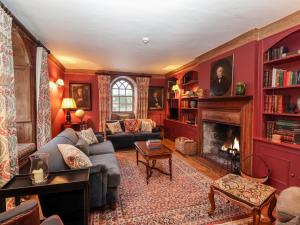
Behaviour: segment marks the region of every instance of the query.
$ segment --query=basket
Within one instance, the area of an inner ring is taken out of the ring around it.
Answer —
[[[185,137],[179,137],[175,139],[175,149],[180,152],[187,155],[192,155],[196,154],[197,148],[197,142],[196,142],[193,140],[189,139]]]

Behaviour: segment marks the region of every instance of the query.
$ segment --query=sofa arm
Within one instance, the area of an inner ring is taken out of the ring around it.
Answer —
[[[63,223],[60,218],[60,217],[56,215],[52,215],[54,216],[49,217],[40,224],[43,225],[63,225]]]
[[[100,207],[106,204],[107,186],[107,168],[103,165],[95,165],[90,168],[89,190],[90,207],[93,208]]]
[[[104,141],[104,137],[102,132],[95,132],[95,135],[99,143],[105,142]]]
[[[40,224],[39,211],[38,205],[36,201],[33,200],[29,200],[14,208],[0,214],[0,224],[15,224],[34,225],[38,225]]]

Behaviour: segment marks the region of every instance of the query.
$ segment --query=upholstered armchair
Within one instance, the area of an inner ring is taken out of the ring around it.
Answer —
[[[56,215],[50,217],[45,220],[41,223],[40,222],[38,203],[37,202],[33,200],[29,200],[14,208],[0,214],[0,224],[7,225],[59,225],[63,225],[63,224],[60,218]]]

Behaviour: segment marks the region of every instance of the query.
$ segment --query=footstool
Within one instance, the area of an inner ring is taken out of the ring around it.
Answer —
[[[215,209],[214,193],[216,192],[220,194],[230,201],[238,204],[247,208],[251,210],[253,215],[253,224],[255,225],[259,224],[261,213],[263,207],[269,204],[268,215],[272,222],[276,220],[275,219],[272,214],[272,212],[275,207],[276,203],[276,199],[275,195],[276,189],[267,185],[255,182],[255,181],[233,174],[228,174],[223,177],[217,180],[211,185],[209,194],[208,195],[211,206],[211,208],[208,213],[211,217]]]

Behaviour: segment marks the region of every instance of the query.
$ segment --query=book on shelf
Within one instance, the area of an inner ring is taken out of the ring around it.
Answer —
[[[300,54],[300,50],[296,50],[294,51],[293,51],[285,53],[282,54],[282,57],[286,57],[294,55]]]
[[[277,121],[269,120],[271,121],[266,121],[266,137],[268,138],[272,138],[272,135],[275,134],[280,135],[280,138],[282,142],[294,144],[300,144],[300,121],[284,120],[275,120]]]
[[[263,60],[268,61],[269,61],[281,58],[284,55],[282,54],[287,54],[289,50],[288,49],[288,48],[284,46],[280,46],[278,47],[270,48],[265,54],[265,59]]]
[[[291,71],[280,69],[274,68],[271,70],[266,70],[264,71],[263,82],[263,86],[264,88],[268,88],[273,87],[271,88],[280,87],[286,87],[300,84],[300,70],[296,71]]]
[[[286,110],[288,103],[289,105],[290,100],[290,96],[276,95],[265,95],[264,98],[264,112],[267,113],[284,113]]]

